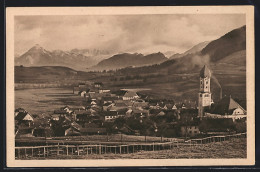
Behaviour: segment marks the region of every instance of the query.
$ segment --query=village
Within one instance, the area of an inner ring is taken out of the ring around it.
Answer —
[[[112,93],[110,89],[105,86],[102,82],[96,82],[91,84],[81,83],[77,86],[73,88],[73,94],[80,96],[85,98],[87,103],[83,106],[71,106],[65,105],[59,109],[54,109],[52,114],[48,116],[41,114],[32,115],[21,107],[15,110],[15,139],[26,138],[55,137],[101,135],[107,135],[120,134],[140,136],[145,136],[143,141],[146,141],[146,136],[153,136],[171,138],[200,138],[210,136],[246,132],[246,110],[242,107],[230,96],[225,96],[219,102],[214,103],[211,97],[210,84],[211,72],[205,65],[200,72],[200,86],[198,94],[198,103],[194,102],[174,102],[174,100],[159,100],[151,99],[147,96],[139,93],[132,89],[122,89]]]

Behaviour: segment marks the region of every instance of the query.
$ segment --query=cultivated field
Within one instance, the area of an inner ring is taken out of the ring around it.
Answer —
[[[80,97],[79,95],[74,95],[72,89],[66,88],[44,88],[40,89],[31,89],[15,90],[15,108],[19,108],[20,107],[26,109],[29,113],[34,114],[39,114],[44,113],[48,114],[52,113],[55,109],[58,109],[66,105],[73,106],[78,106],[85,105],[86,101],[84,97]]]

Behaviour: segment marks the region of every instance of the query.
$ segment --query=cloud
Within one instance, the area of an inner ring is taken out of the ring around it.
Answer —
[[[124,52],[139,52],[141,53],[148,52],[169,51],[182,52],[201,42],[216,39],[229,31],[245,24],[245,15],[241,14],[209,15],[200,14],[198,15],[165,15],[128,15],[106,16],[99,15],[95,16],[15,16],[15,52],[20,54],[25,52],[35,44],[39,44],[48,50],[60,49],[63,50],[69,50],[73,48],[93,48],[107,50],[113,53]]]

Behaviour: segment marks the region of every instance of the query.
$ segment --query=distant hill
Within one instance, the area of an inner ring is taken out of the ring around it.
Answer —
[[[170,74],[173,73],[182,73],[184,72],[189,73],[194,72],[198,72],[204,64],[213,65],[213,66],[220,63],[237,64],[245,66],[245,59],[246,61],[245,52],[246,47],[245,44],[245,35],[246,37],[245,29],[245,25],[243,27],[233,30],[216,40],[209,42],[204,42],[197,45],[193,47],[189,50],[182,54],[177,54],[174,56],[179,56],[178,58],[174,58],[157,65],[148,66],[136,68],[123,69],[118,72],[127,73],[138,73],[142,72],[143,73],[160,72],[164,73],[166,72]],[[228,69],[223,69],[224,70],[230,70]]]
[[[202,49],[201,54],[204,55],[209,55],[212,62],[215,62],[237,51],[244,50],[245,50],[246,46],[246,26],[244,26],[237,29],[231,31],[226,34],[218,39],[210,42],[206,47]]]
[[[30,83],[34,83],[43,82],[43,83],[56,81],[63,80],[66,78],[77,75],[77,71],[67,67],[55,66],[47,66],[31,67],[15,66],[15,83],[26,83],[26,82]]]
[[[97,50],[82,50],[74,49],[70,51],[66,51],[58,50],[50,51],[46,50],[42,47],[37,44],[20,56],[15,57],[15,65],[32,66],[64,66],[72,68],[78,70],[87,70],[85,69],[96,64],[101,60],[105,58],[106,57],[99,58],[96,56],[102,56],[108,52],[104,52]],[[88,55],[88,56],[84,55],[84,53]]]
[[[182,57],[189,54],[193,54],[199,52],[209,44],[209,41],[204,41],[206,42],[202,42],[194,46],[188,50],[183,53],[179,54],[179,53],[173,55],[168,59],[174,59]]]
[[[110,58],[103,60],[93,67],[90,69],[97,70],[101,70],[118,69],[128,67],[137,67],[150,65],[157,64],[161,63],[167,60],[168,60],[162,53],[158,52],[159,53],[148,54],[150,55],[137,54],[139,53],[131,54],[127,53],[119,54],[115,55]]]
[[[96,77],[95,74],[81,71],[77,71],[73,69],[67,67],[61,66],[39,66],[29,67],[19,66],[15,66],[15,83],[34,83],[55,84],[66,84],[64,83],[74,84],[80,82],[84,82],[88,80],[92,79]]]

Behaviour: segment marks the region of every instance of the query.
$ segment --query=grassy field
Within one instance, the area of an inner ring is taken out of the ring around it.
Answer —
[[[79,95],[74,95],[72,91],[72,89],[66,88],[43,88],[41,89],[33,89],[15,90],[15,108],[19,108],[20,107],[26,109],[29,113],[34,114],[39,114],[44,113],[48,114],[52,112],[56,109],[58,109],[66,105],[73,106],[78,106],[85,105],[86,101],[84,97],[80,97]]]
[[[115,154],[111,153],[107,154],[96,154],[77,156],[78,155],[72,156],[60,156],[50,157],[50,159],[201,159],[206,158],[210,159],[227,158],[236,158],[234,159],[242,158],[246,158],[246,138],[238,138],[227,141],[211,143],[201,145],[191,146],[193,147],[188,146],[182,147],[183,146],[176,147],[170,150],[150,151],[140,151],[135,153],[125,154]]]

